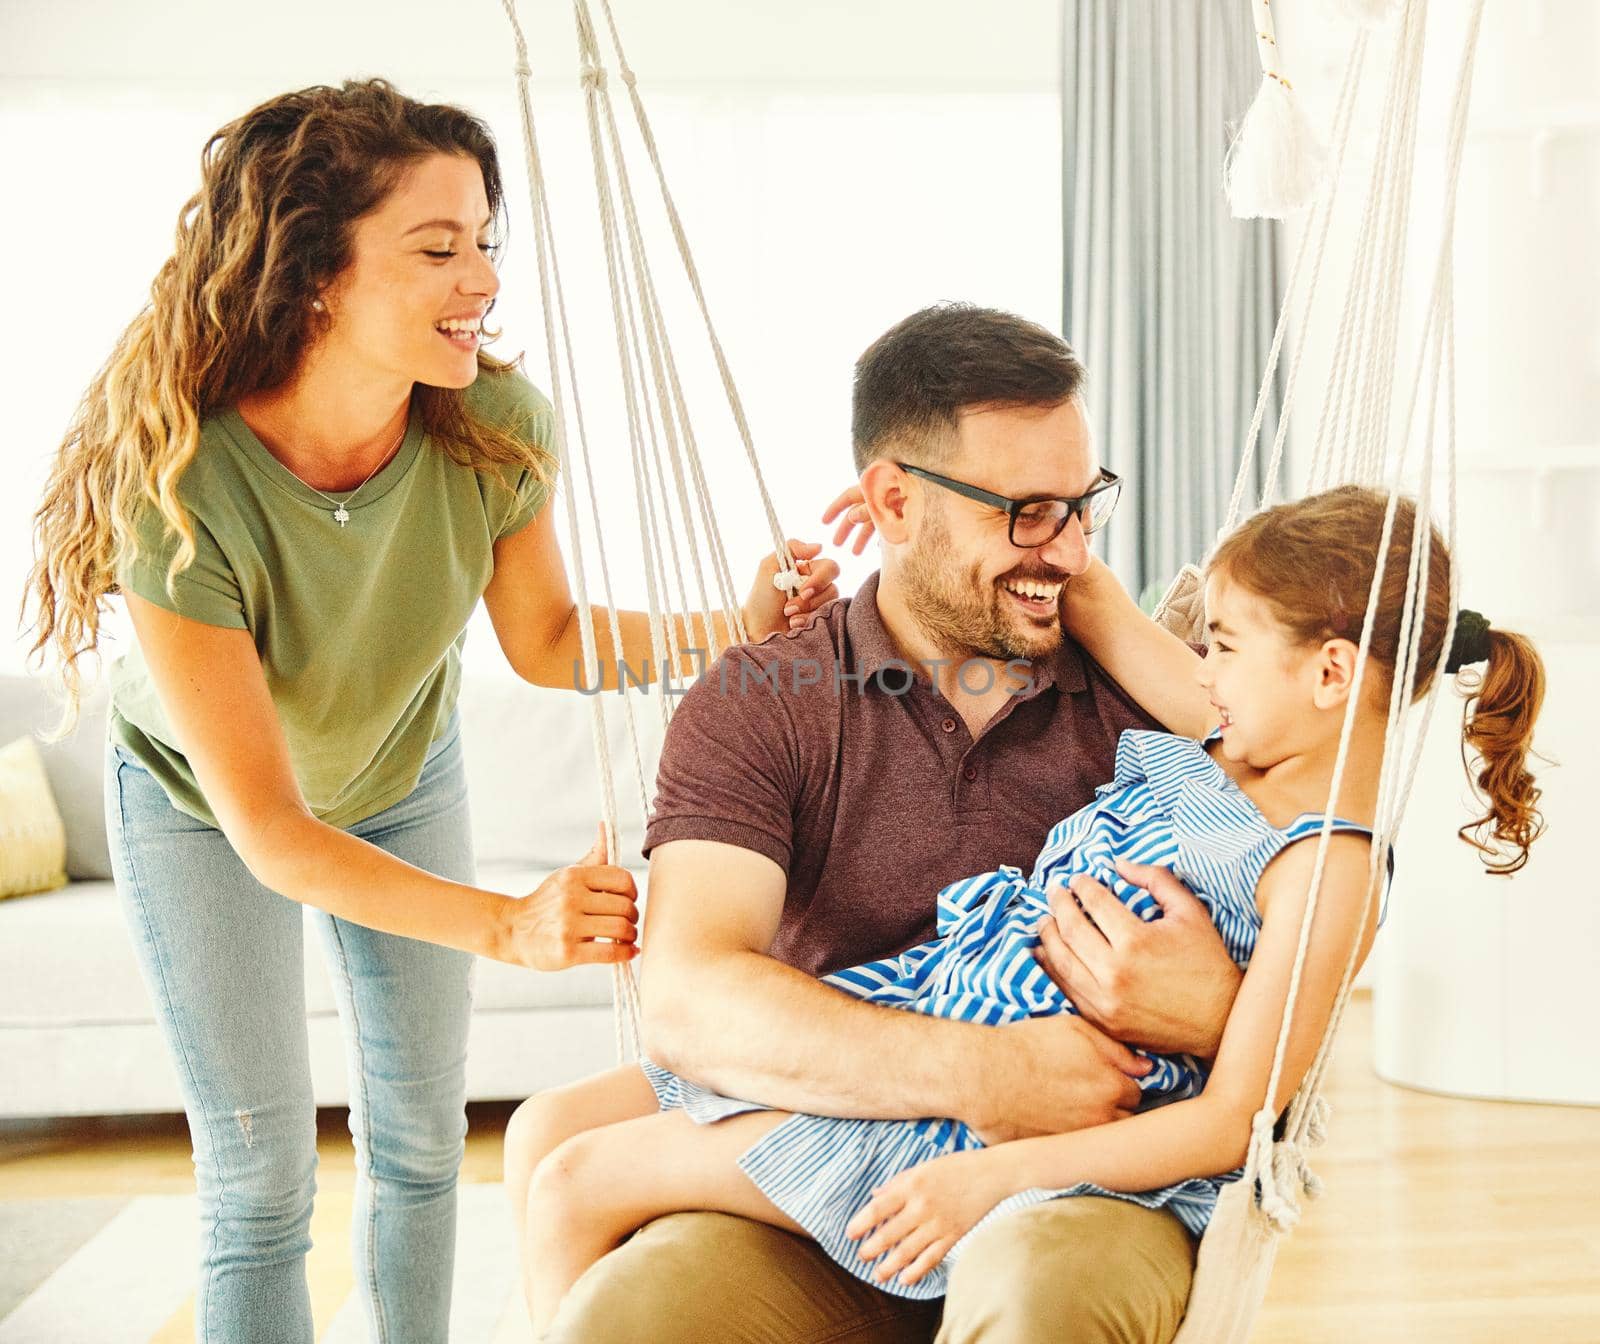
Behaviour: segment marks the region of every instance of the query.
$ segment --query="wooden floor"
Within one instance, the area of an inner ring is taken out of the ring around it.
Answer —
[[[1328,1093],[1334,1110],[1330,1142],[1313,1159],[1328,1188],[1284,1247],[1255,1338],[1258,1344],[1500,1344],[1532,1338],[1543,1344],[1600,1344],[1600,1109],[1459,1101],[1407,1091],[1378,1082],[1370,1068],[1371,1004],[1360,998],[1352,1006]],[[0,1126],[0,1201],[185,1192],[193,1188],[187,1134],[180,1118]],[[327,1205],[346,1206],[354,1178],[342,1111],[322,1114],[318,1181]],[[464,1180],[498,1181],[500,1144],[510,1105],[473,1105]]]
[[[1255,1339],[1260,1344],[1498,1344],[1535,1339],[1544,1344],[1600,1343],[1600,1108],[1466,1101],[1416,1092],[1382,1083],[1371,1071],[1371,996],[1353,999],[1327,1089],[1333,1112],[1329,1142],[1312,1156],[1327,1193],[1307,1207],[1301,1226],[1284,1244]]]

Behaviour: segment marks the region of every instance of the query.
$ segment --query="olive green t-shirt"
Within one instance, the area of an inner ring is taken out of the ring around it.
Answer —
[[[407,796],[419,779],[428,746],[442,733],[456,702],[466,624],[492,574],[494,542],[532,521],[547,492],[531,470],[510,466],[494,469],[500,480],[456,463],[424,433],[415,414],[396,455],[358,491],[319,495],[270,454],[234,410],[206,419],[197,454],[179,481],[179,496],[193,518],[197,558],[175,581],[176,600],[165,591],[166,566],[177,547],[153,506],[141,514],[141,554],[117,574],[121,587],[175,613],[210,625],[247,629],[254,640],[303,796],[314,815],[335,826],[348,827]],[[136,642],[111,668],[110,737],[156,777],[178,809],[213,826],[218,825],[171,730]],[[478,417],[553,449],[555,428],[548,401],[520,372],[482,373],[466,394]],[[349,500],[347,525],[340,527],[331,501]]]

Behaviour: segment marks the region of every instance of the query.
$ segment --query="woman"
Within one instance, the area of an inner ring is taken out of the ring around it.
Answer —
[[[175,252],[83,402],[60,450],[37,519],[34,647],[59,655],[75,717],[81,655],[96,647],[100,599],[123,592],[138,641],[112,670],[106,811],[117,884],[185,1094],[204,1228],[196,1330],[201,1341],[310,1341],[312,1328],[304,1262],[317,1154],[301,976],[301,904],[315,907],[347,1033],[359,1191],[352,1237],[373,1339],[413,1344],[445,1339],[464,1120],[464,1058],[473,954],[546,970],[632,958],[637,916],[633,880],[598,848],[521,900],[474,887],[456,703],[464,624],[482,596],[510,665],[535,684],[572,687],[579,629],[548,509],[554,427],[548,404],[516,370],[479,350],[498,283],[492,259],[503,191],[493,143],[483,124],[455,108],[419,104],[379,80],[295,92],[267,102],[213,135],[202,158],[202,189],[181,211]],[[742,614],[757,639],[838,596],[819,546],[795,544],[808,586],[788,608],[764,560]],[[619,614],[624,655],[640,666],[650,647],[646,615]]]

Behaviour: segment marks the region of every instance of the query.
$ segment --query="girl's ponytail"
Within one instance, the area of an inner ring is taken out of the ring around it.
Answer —
[[[1221,541],[1207,562],[1208,573],[1223,574],[1264,600],[1293,643],[1312,647],[1334,637],[1360,645],[1367,609],[1378,581],[1377,611],[1368,646],[1374,701],[1386,706],[1401,652],[1400,623],[1413,570],[1411,550],[1417,533],[1416,500],[1397,499],[1388,552],[1380,581],[1377,576],[1378,543],[1389,506],[1388,494],[1364,486],[1346,485],[1256,513]],[[1457,615],[1448,652],[1444,644],[1452,607],[1451,557],[1436,527],[1427,528],[1427,582],[1410,699],[1419,699],[1429,688],[1440,664],[1468,697],[1463,724],[1463,762],[1485,814],[1460,829],[1460,838],[1479,850],[1490,872],[1510,875],[1526,865],[1529,846],[1546,828],[1537,806],[1541,792],[1527,768],[1534,727],[1545,693],[1545,670],[1534,645],[1523,635],[1492,629],[1481,613],[1463,609]]]
[[[1460,829],[1459,836],[1482,853],[1490,873],[1513,874],[1527,863],[1529,845],[1544,831],[1545,822],[1537,807],[1541,792],[1527,768],[1534,726],[1546,691],[1544,664],[1532,643],[1521,634],[1487,628],[1487,663],[1481,671],[1475,667],[1462,673],[1458,684],[1469,698],[1463,714],[1463,764],[1486,814]],[[1478,758],[1475,771],[1468,750]]]

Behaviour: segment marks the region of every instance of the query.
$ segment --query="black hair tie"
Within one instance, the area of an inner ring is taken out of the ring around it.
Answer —
[[[1465,666],[1485,661],[1490,657],[1489,620],[1479,612],[1463,609],[1458,612],[1454,636],[1444,671],[1449,675],[1458,672]]]

